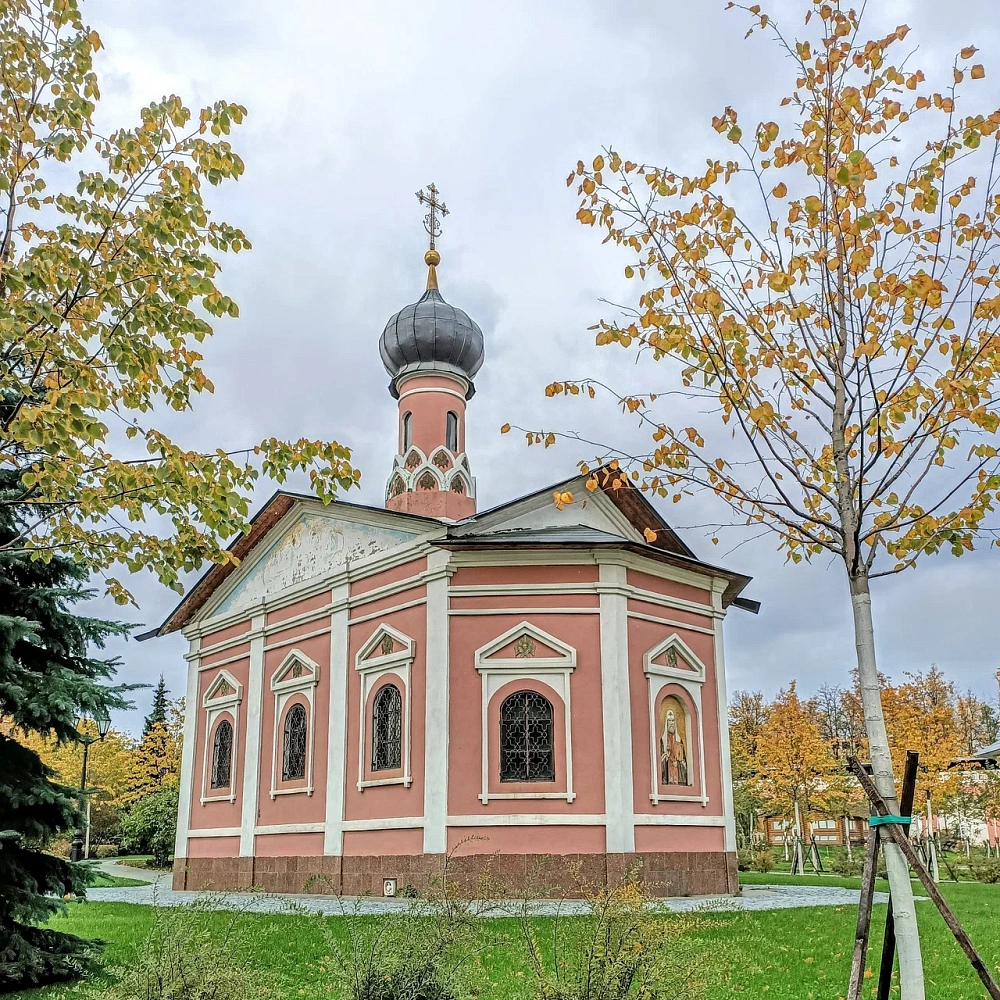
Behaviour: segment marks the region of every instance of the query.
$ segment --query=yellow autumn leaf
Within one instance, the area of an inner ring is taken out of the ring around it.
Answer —
[[[787,194],[787,186],[782,182],[775,186],[772,193],[775,197],[780,198],[784,198]]]
[[[983,79],[986,75],[985,68],[982,64],[975,64],[971,70],[971,75],[972,79],[977,80]]]
[[[656,531],[648,527],[644,527],[644,536],[647,542],[651,544],[655,542],[658,536]]]
[[[500,431],[501,434],[507,434],[511,429],[510,423],[506,423],[501,426]]]

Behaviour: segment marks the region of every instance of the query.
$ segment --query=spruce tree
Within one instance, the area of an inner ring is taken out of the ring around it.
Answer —
[[[167,720],[167,690],[162,672],[154,692],[151,714],[144,719],[143,738],[147,737],[152,731],[155,724],[165,725]]]
[[[107,687],[118,661],[90,656],[90,648],[101,648],[108,636],[128,634],[129,626],[73,614],[72,605],[93,595],[86,587],[87,570],[62,554],[33,560],[27,551],[16,548],[0,548],[0,743],[0,994],[78,976],[95,950],[93,943],[41,926],[61,905],[63,895],[82,893],[88,879],[86,869],[46,853],[47,842],[76,828],[80,821],[78,790],[57,783],[53,771],[17,738],[31,731],[68,742],[77,736],[77,714],[126,707],[119,689]],[[0,467],[0,546],[20,538],[28,526],[21,520],[27,509],[7,503],[11,495],[21,495],[19,471]]]

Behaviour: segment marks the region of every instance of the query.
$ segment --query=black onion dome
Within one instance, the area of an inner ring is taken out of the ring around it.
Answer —
[[[405,368],[420,366],[457,369],[470,380],[481,368],[484,358],[484,339],[480,327],[462,310],[447,303],[438,291],[432,264],[428,288],[417,302],[406,306],[389,319],[380,340],[380,354],[386,370],[393,379]]]

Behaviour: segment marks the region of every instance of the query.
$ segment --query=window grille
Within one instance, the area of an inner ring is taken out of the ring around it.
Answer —
[[[394,684],[387,684],[380,689],[376,695],[373,703],[371,771],[397,769],[401,767],[401,735],[402,707],[400,691]]]
[[[554,781],[553,710],[551,703],[538,693],[531,691],[521,691],[508,696],[500,707],[500,781]]]
[[[290,708],[285,718],[284,730],[282,779],[286,781],[305,778],[306,754],[306,732],[307,728],[306,713],[302,705],[296,704]]]
[[[214,737],[211,774],[211,788],[229,788],[231,783],[231,772],[233,741],[233,728],[229,720],[222,720],[216,728]]]

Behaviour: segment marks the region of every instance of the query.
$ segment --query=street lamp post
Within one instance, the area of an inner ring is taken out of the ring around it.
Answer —
[[[81,817],[84,813],[89,749],[91,744],[104,739],[110,729],[110,718],[105,709],[98,709],[91,714],[97,727],[99,736],[95,737],[79,732],[76,740],[83,745],[83,756],[80,789],[80,807]],[[78,862],[82,860],[85,837],[84,827],[79,826],[74,833],[71,845],[70,858],[71,862]],[[79,722],[83,721],[82,717]]]

